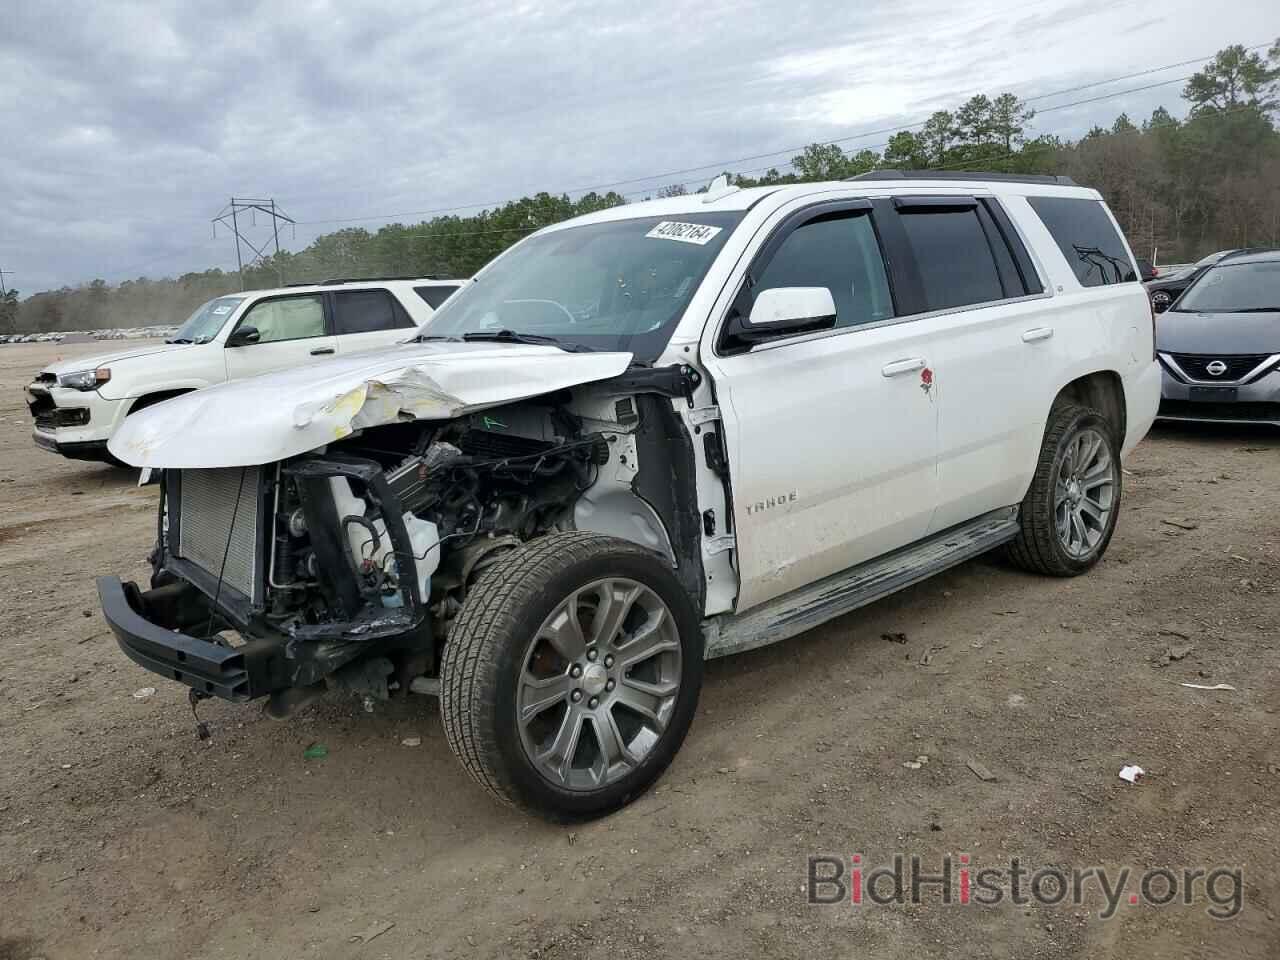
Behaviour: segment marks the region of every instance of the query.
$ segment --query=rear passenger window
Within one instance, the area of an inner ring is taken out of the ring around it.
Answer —
[[[403,328],[412,324],[405,324],[397,313],[389,293],[383,289],[334,292],[334,316],[336,333],[340,335],[392,330]]]
[[[450,295],[458,289],[457,286],[422,286],[414,288],[419,297],[424,301],[434,310],[441,306]]]
[[[901,211],[901,220],[914,253],[924,289],[928,310],[939,310],[1001,300],[1005,297],[994,255],[975,208],[958,209],[937,207]]]
[[[1100,201],[1085,199],[1050,197],[1029,197],[1028,202],[1047,228],[1083,287],[1138,281],[1137,272],[1121,237]]]
[[[886,272],[870,216],[861,213],[856,215],[837,214],[818,217],[793,230],[782,243],[756,280],[753,289],[754,296],[767,289],[786,287],[824,287],[830,289],[837,311],[836,327],[870,323],[891,318],[894,314]]]

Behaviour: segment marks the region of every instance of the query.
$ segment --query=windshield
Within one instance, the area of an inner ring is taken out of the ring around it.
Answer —
[[[643,362],[653,362],[665,347],[674,326],[743,212],[727,213],[697,213],[623,220],[572,227],[529,238],[508,252],[443,304],[419,335],[481,339],[491,337],[548,339],[571,348],[632,352]]]
[[[1229,263],[1212,268],[1180,298],[1176,305],[1177,312],[1214,312],[1219,313],[1280,311],[1280,259],[1242,263]]]
[[[213,339],[237,307],[246,298],[235,296],[228,296],[211,300],[195,310],[167,342],[174,343],[205,343]]]

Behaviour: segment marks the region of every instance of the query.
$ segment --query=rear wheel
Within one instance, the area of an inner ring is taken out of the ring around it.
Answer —
[[[1118,445],[1114,428],[1099,411],[1071,403],[1055,406],[1047,427],[1035,476],[1020,508],[1020,532],[1007,550],[1012,562],[1030,571],[1057,576],[1074,576],[1089,570],[1103,555],[1115,530],[1121,499],[1121,474]]]
[[[449,745],[473,778],[501,800],[557,820],[590,818],[630,803],[662,773],[680,746],[692,720],[702,678],[703,646],[699,620],[688,597],[663,559],[633,544],[591,533],[568,533],[547,536],[509,554],[473,587],[450,634],[442,665],[441,707]]]

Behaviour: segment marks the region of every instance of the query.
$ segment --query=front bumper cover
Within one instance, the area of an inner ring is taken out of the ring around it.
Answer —
[[[71,459],[110,463],[115,461],[108,451],[106,441],[81,441],[73,442],[59,441],[55,435],[33,429],[32,438],[36,445],[50,452],[56,453]]]

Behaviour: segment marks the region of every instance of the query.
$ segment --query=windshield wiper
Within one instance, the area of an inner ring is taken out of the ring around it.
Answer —
[[[192,340],[185,338],[173,338],[165,341],[165,343],[170,344],[189,344],[193,342]]]
[[[1264,313],[1273,312],[1280,313],[1280,307],[1251,307],[1220,311],[1218,312],[1239,313]]]
[[[535,334],[521,333],[507,329],[495,331],[483,331],[464,333],[461,338],[467,342],[496,342],[554,346],[566,352],[593,352],[592,348],[579,344],[566,344],[553,337]]]
[[[419,334],[404,342],[413,343],[417,343],[433,341],[458,342],[462,342],[460,338],[454,336]]]

